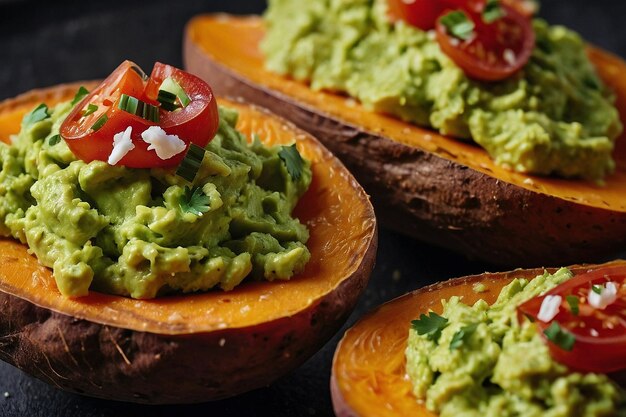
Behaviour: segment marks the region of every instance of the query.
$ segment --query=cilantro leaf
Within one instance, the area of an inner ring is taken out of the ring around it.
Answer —
[[[428,315],[422,314],[420,315],[419,319],[411,321],[412,328],[420,335],[425,335],[428,339],[437,343],[442,331],[448,324],[448,320],[445,318],[431,311]]]
[[[445,27],[448,34],[462,40],[468,40],[474,36],[475,23],[469,19],[465,13],[459,10],[455,10],[443,15],[440,19],[441,24]]]
[[[80,87],[76,93],[75,96],[71,102],[72,107],[73,106],[80,102],[81,100],[89,94],[89,92],[84,86],[80,86]]]
[[[482,18],[485,23],[489,24],[494,22],[503,17],[505,14],[504,10],[500,6],[499,0],[487,0],[482,13]]]
[[[602,294],[603,287],[600,285],[592,285],[592,291],[597,294],[600,295]]]
[[[52,147],[59,143],[61,140],[61,136],[58,134],[56,134],[49,138],[48,144]]]
[[[454,334],[449,346],[451,351],[457,349],[467,342],[472,335],[476,330],[478,326],[478,323],[474,323],[463,327]]]
[[[579,299],[577,296],[571,295],[566,296],[566,300],[570,308],[571,313],[574,315],[578,315],[579,313]]]
[[[282,159],[286,166],[287,170],[292,178],[297,181],[301,178],[304,165],[304,161],[301,156],[297,149],[295,144],[289,146],[282,146],[280,151],[278,152],[278,156]]]
[[[562,349],[567,351],[571,351],[575,343],[575,336],[568,331],[562,329],[558,323],[554,321],[544,332],[544,333],[548,340],[554,344]]]
[[[183,195],[179,204],[181,209],[185,213],[191,213],[197,216],[201,216],[209,210],[210,206],[210,198],[203,191],[200,187],[195,187],[192,189],[186,185],[185,190]]]
[[[42,103],[33,110],[33,111],[25,116],[23,122],[26,126],[27,125],[33,124],[46,119],[50,117],[49,110],[47,104]]]

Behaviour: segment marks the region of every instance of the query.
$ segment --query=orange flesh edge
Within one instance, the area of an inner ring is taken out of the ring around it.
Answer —
[[[451,160],[498,179],[535,192],[543,193],[580,204],[621,212],[626,212],[626,157],[626,133],[618,140],[614,155],[617,167],[615,174],[608,177],[604,186],[585,181],[531,176],[510,171],[494,164],[486,152],[480,147],[440,135],[430,130],[418,127],[388,116],[371,112],[347,97],[327,92],[312,91],[305,83],[295,81],[270,72],[264,69],[264,58],[259,49],[259,43],[265,34],[261,18],[255,16],[239,17],[224,15],[208,15],[195,18],[188,26],[187,35],[191,41],[212,59],[257,85],[276,91],[294,99],[310,108],[317,109],[330,116],[373,133],[379,134],[406,145],[421,148],[445,159]],[[615,93],[622,120],[626,124],[626,65],[621,59],[595,48],[589,47],[589,56],[596,66],[600,76]]]
[[[139,300],[91,292],[88,296],[76,299],[65,298],[58,291],[51,271],[39,264],[34,256],[28,255],[27,248],[14,240],[0,238],[0,291],[26,299],[39,306],[68,315],[102,324],[162,334],[186,334],[230,328],[240,328],[291,316],[319,302],[321,297],[330,293],[357,270],[375,234],[375,219],[366,195],[343,166],[328,152],[310,138],[266,112],[241,104],[221,99],[218,103],[237,109],[240,115],[238,128],[249,137],[254,131],[267,144],[293,143],[295,138],[302,155],[312,161],[313,182],[293,214],[307,225],[311,236],[307,244],[313,255],[305,271],[289,281],[261,282],[246,282],[231,292],[216,290],[205,293],[165,297],[152,300]],[[43,89],[41,95],[6,105],[0,104],[0,140],[7,141],[10,135],[18,132],[21,119],[25,113],[45,99],[50,107],[56,101],[72,98],[78,88],[78,84],[58,88],[64,90],[51,96]]]
[[[442,309],[441,300],[448,299],[453,296],[461,296],[466,304],[471,305],[481,298],[491,304],[495,301],[501,289],[514,278],[533,278],[543,272],[537,269],[512,271],[507,273],[489,274],[450,281],[410,293],[383,305],[362,319],[353,327],[346,332],[336,351],[332,372],[343,401],[357,416],[364,417],[437,417],[412,395],[412,385],[406,376],[405,365],[405,354],[410,322],[430,310],[440,313]],[[479,282],[485,285],[486,292],[476,293],[473,289],[473,285]],[[606,265],[624,265],[625,261],[617,261]],[[574,272],[589,269],[585,267],[573,267]]]

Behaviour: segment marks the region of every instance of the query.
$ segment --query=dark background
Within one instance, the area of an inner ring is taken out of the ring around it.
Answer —
[[[172,1],[162,0],[54,1],[0,0],[0,99],[8,98],[31,89],[71,81],[103,78],[124,59],[131,59],[147,69],[157,60],[182,67],[181,47],[184,25],[195,14],[219,11],[238,14],[260,13],[265,7],[264,0],[208,0]],[[325,348],[296,371],[268,387],[226,401],[190,406],[142,406],[92,399],[62,392],[28,376],[7,364],[0,362],[0,416],[52,417],[103,416],[165,416],[177,414],[183,416],[327,416],[333,415],[328,385],[332,356],[339,338],[338,334]],[[376,305],[429,283],[457,276],[497,269],[436,248],[431,247],[382,229],[380,236],[378,262],[369,285],[348,325]],[[553,23],[564,24],[580,32],[589,41],[626,58],[626,2],[619,0],[544,0],[540,15]]]

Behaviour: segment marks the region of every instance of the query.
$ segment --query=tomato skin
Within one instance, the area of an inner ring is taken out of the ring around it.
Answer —
[[[445,2],[441,0],[416,0],[411,3],[401,0],[388,0],[388,12],[389,16],[392,21],[402,20],[410,24],[423,30],[430,30],[434,28],[437,18],[450,6]]]
[[[498,81],[510,77],[521,69],[529,60],[535,45],[535,37],[531,21],[512,8],[505,5],[500,5],[507,15],[490,24],[483,23],[480,14],[466,12],[467,17],[475,22],[475,36],[465,42],[448,34],[444,25],[438,20],[436,30],[436,38],[443,52],[451,58],[469,77],[484,81]],[[513,58],[507,59],[507,50],[513,54]],[[480,57],[486,54],[489,59]]]
[[[156,101],[159,86],[166,78],[171,77],[180,84],[192,102],[187,106],[174,112],[162,111],[160,125],[168,134],[177,136],[186,142],[203,147],[216,135],[219,125],[219,114],[216,100],[211,88],[208,84],[196,76],[169,65],[157,62],[154,67],[145,89],[145,95],[148,101]],[[185,152],[172,158],[177,166],[183,158]]]
[[[540,334],[549,348],[552,357],[558,362],[566,365],[573,370],[588,372],[609,373],[626,369],[626,266],[615,266],[592,271],[578,275],[543,295],[530,300],[519,306],[520,320],[524,320],[524,316],[533,318]],[[609,281],[619,283],[618,297],[617,301],[602,311],[581,302],[578,314],[574,314],[567,306],[565,299],[568,295],[574,295],[582,299],[588,294],[591,289],[592,285],[602,285]],[[544,332],[553,322],[557,322],[561,328],[571,333],[576,338],[572,351],[566,351],[548,340]],[[544,299],[549,295],[560,295],[563,300],[559,312],[553,320],[547,323],[536,319]],[[592,335],[592,329],[598,334]]]
[[[211,89],[205,82],[194,76],[169,65],[157,63],[154,68],[155,79],[144,80],[137,65],[130,61],[125,61],[109,76],[72,110],[60,127],[60,133],[76,157],[86,162],[97,160],[107,161],[113,149],[113,136],[124,131],[130,126],[132,129],[131,138],[135,148],[129,152],[116,164],[132,168],[166,168],[178,166],[186,154],[186,151],[165,160],[159,158],[154,150],[148,150],[149,145],[140,136],[148,127],[158,125],[169,135],[176,135],[188,145],[194,143],[203,148],[214,136],[219,126],[219,117],[216,101]],[[159,109],[160,123],[155,123],[147,120],[118,108],[119,98],[123,93],[157,106],[158,89],[164,79],[170,76],[176,78],[192,101],[187,106],[174,112]],[[109,118],[100,129],[94,131],[90,128],[104,113]],[[98,110],[90,115],[83,117],[83,112],[88,104],[98,105]]]

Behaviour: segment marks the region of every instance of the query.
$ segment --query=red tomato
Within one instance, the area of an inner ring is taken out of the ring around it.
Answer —
[[[154,79],[144,80],[138,65],[126,60],[109,76],[74,108],[60,127],[60,133],[76,157],[87,162],[95,160],[107,161],[113,149],[113,136],[132,126],[131,137],[135,148],[126,154],[117,164],[133,168],[173,167],[178,165],[184,157],[185,151],[167,160],[160,159],[154,150],[148,150],[148,144],[141,138],[141,134],[150,126],[159,125],[167,134],[176,135],[187,144],[194,143],[203,147],[212,139],[218,128],[218,113],[215,98],[210,88],[205,82],[190,74],[170,66],[156,63],[153,73]],[[156,99],[161,82],[170,75],[183,87],[191,101],[186,107],[173,112],[159,108],[159,124],[117,108],[122,93],[154,105],[159,105]],[[96,131],[92,127],[105,114],[107,118],[106,122]],[[89,105],[94,105],[98,107],[94,113],[84,116],[85,111]]]
[[[509,6],[501,5],[505,13],[503,17],[490,24],[483,22],[481,14],[466,11],[466,16],[475,23],[474,36],[467,40],[461,40],[448,33],[440,18],[437,23],[437,40],[443,52],[447,55],[470,77],[484,81],[496,81],[504,79],[519,71],[528,62],[535,44],[535,37],[531,21]]]
[[[437,18],[450,6],[445,2],[441,0],[388,0],[388,8],[389,16],[392,21],[403,20],[412,25],[424,30],[434,29]]]
[[[525,315],[534,319],[555,360],[566,365],[572,369],[589,372],[607,373],[626,369],[626,267],[620,266],[600,269],[581,274],[558,286],[544,295],[530,300],[519,307],[520,319]],[[617,285],[617,299],[602,310],[589,304],[588,298],[593,286],[605,286],[609,281]],[[575,338],[572,350],[568,351],[548,340],[544,333],[554,322]],[[547,295],[560,295],[562,299],[558,314],[547,323],[536,318]],[[578,299],[578,311],[573,310],[566,297],[574,297]]]

